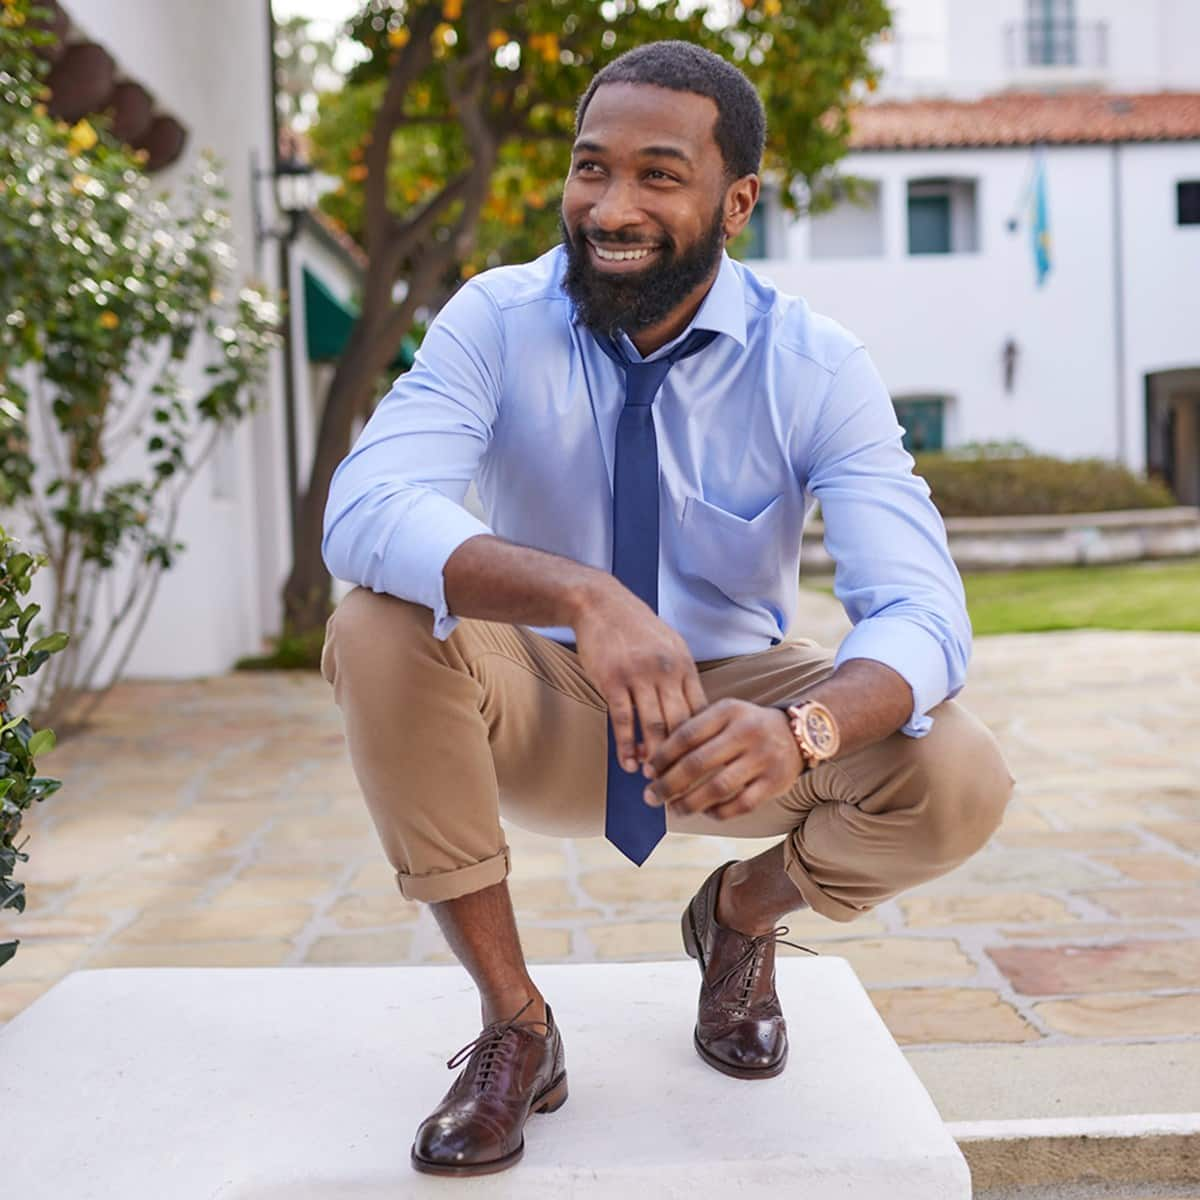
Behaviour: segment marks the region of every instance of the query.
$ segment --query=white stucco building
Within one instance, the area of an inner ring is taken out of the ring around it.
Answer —
[[[916,446],[1014,439],[1056,455],[1109,457],[1166,475],[1184,502],[1200,504],[1200,55],[1200,4],[1186,0],[893,0],[896,19],[893,35],[878,51],[884,83],[856,119],[853,146],[840,171],[861,181],[862,196],[814,219],[791,219],[767,189],[754,268],[860,335],[877,361]],[[1045,187],[1050,269],[1039,287],[1034,264],[1032,202],[1039,159]]]

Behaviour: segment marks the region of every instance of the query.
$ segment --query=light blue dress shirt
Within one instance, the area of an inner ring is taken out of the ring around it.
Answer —
[[[819,500],[828,551],[836,563],[835,590],[854,626],[837,651],[837,664],[860,657],[889,665],[910,684],[916,702],[905,732],[918,737],[931,727],[927,711],[962,687],[972,642],[962,586],[926,483],[914,475],[888,393],[864,348],[850,333],[725,255],[716,278],[689,328],[650,357],[661,357],[695,327],[719,332],[709,347],[672,367],[653,407],[660,462],[659,614],[684,637],[696,661],[759,652],[783,635],[795,614],[802,531],[807,510]],[[442,568],[455,549],[471,536],[489,533],[610,571],[612,548],[612,480],[615,431],[625,392],[622,370],[597,346],[560,285],[566,253],[561,245],[528,264],[496,268],[472,278],[439,310],[410,369],[382,400],[331,482],[322,550],[333,576],[429,607],[436,637],[446,638],[458,622],[446,603]],[[470,514],[461,502],[474,479],[487,521]],[[572,643],[571,628],[537,628],[544,636]],[[624,351],[635,361],[643,357],[622,333]]]

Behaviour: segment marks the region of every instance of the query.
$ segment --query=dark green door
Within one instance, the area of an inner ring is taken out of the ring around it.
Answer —
[[[908,200],[908,216],[909,254],[945,254],[951,251],[950,226],[950,199],[947,194],[910,196]]]
[[[903,444],[910,453],[941,451],[944,447],[944,401],[938,397],[917,399],[897,400],[894,405],[899,422],[905,430]]]

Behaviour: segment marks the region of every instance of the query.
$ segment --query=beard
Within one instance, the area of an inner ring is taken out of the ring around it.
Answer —
[[[672,241],[663,242],[650,264],[640,271],[609,275],[595,268],[586,245],[583,225],[574,239],[560,213],[560,230],[568,261],[562,286],[574,305],[579,319],[589,328],[612,336],[619,329],[630,335],[660,323],[715,270],[724,248],[723,205],[718,205],[711,222],[688,250],[677,252]],[[622,238],[609,235],[601,239],[607,244],[622,244]],[[644,244],[626,240],[627,245]]]

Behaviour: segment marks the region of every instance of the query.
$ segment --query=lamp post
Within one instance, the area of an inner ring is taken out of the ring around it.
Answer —
[[[316,201],[315,175],[311,165],[292,157],[278,158],[273,169],[260,168],[256,153],[252,151],[251,165],[256,247],[260,251],[265,240],[274,239],[278,242],[279,285],[285,303],[282,342],[284,369],[284,406],[289,528],[293,555],[296,547],[298,515],[299,479],[293,326],[295,309],[291,301],[291,245],[298,233],[302,217]],[[284,226],[276,228],[266,225],[259,202],[259,186],[262,179],[271,180],[275,207],[286,216]]]

